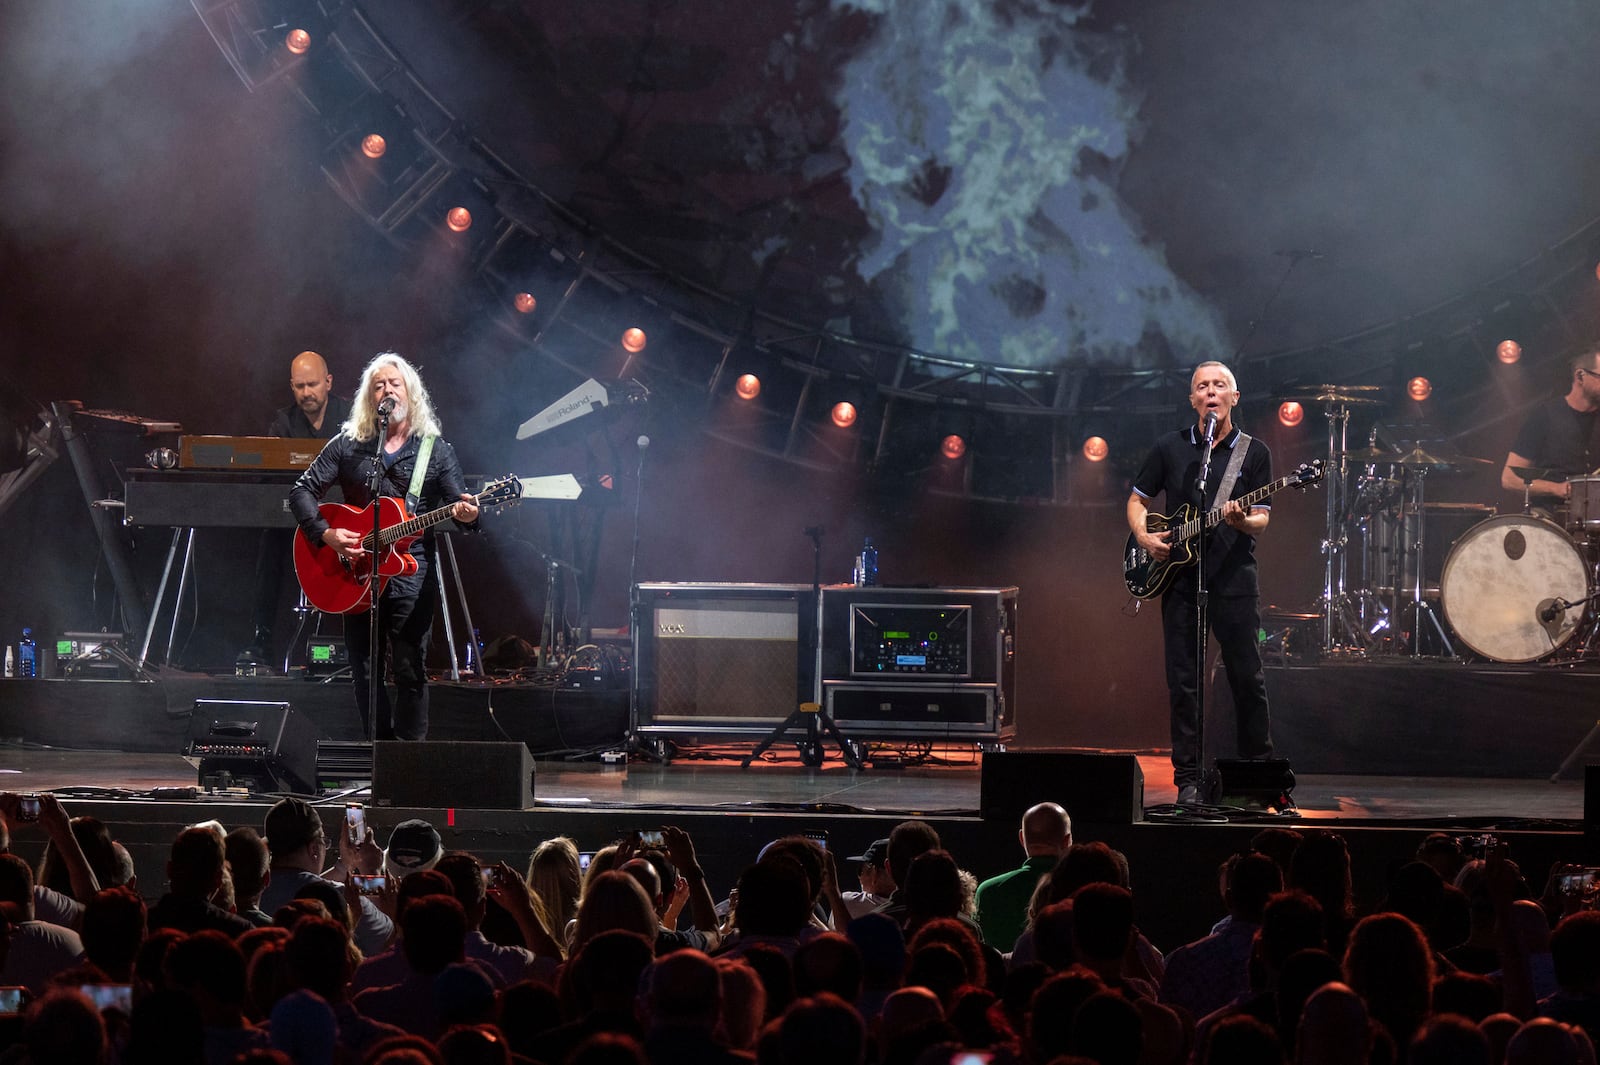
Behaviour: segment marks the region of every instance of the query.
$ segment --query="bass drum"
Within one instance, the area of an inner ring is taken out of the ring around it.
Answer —
[[[1573,637],[1584,615],[1583,606],[1558,611],[1550,621],[1541,621],[1541,613],[1560,599],[1576,603],[1589,595],[1589,570],[1582,552],[1559,526],[1536,517],[1517,514],[1494,517],[1473,527],[1452,546],[1441,575],[1441,595],[1444,614],[1461,643],[1485,658],[1504,663],[1530,662],[1551,654]]]

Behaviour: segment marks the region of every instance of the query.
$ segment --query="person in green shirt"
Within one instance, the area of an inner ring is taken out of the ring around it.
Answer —
[[[1031,807],[1023,816],[1018,838],[1027,858],[1020,868],[985,880],[977,889],[977,920],[985,942],[1003,952],[1009,952],[1026,925],[1027,907],[1038,881],[1053,869],[1072,844],[1071,822],[1068,814],[1058,803],[1046,802]]]

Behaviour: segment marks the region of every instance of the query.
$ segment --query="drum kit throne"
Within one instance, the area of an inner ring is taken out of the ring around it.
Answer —
[[[1374,426],[1364,448],[1348,447],[1348,429],[1354,411],[1381,404],[1379,385],[1317,385],[1285,398],[1320,406],[1327,422],[1327,480],[1323,586],[1316,613],[1277,617],[1319,623],[1323,655],[1476,656],[1494,662],[1577,661],[1599,652],[1600,615],[1589,609],[1600,581],[1600,476],[1571,479],[1571,500],[1562,512],[1535,509],[1526,488],[1521,512],[1501,514],[1492,505],[1428,501],[1429,482],[1494,466],[1494,461],[1468,456],[1438,443],[1397,439],[1398,434]],[[1535,479],[1562,479],[1551,470],[1519,467],[1512,470],[1527,486]]]

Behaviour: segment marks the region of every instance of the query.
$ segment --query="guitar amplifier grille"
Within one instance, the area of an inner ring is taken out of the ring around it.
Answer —
[[[655,721],[722,719],[779,721],[787,717],[796,707],[796,656],[799,648],[794,640],[701,638],[658,640]]]

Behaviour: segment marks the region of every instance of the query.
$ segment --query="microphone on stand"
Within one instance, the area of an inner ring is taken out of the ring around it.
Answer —
[[[1546,606],[1539,610],[1538,615],[1540,624],[1548,624],[1556,619],[1562,612],[1571,606],[1563,599],[1558,597]]]
[[[1215,411],[1208,411],[1205,418],[1203,435],[1205,442],[1209,445],[1215,443],[1215,437],[1218,421],[1218,417]]]
[[[391,416],[396,404],[394,397],[385,397],[378,405],[377,410],[378,415],[386,419]]]

